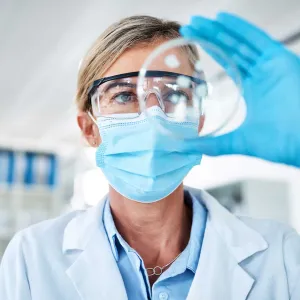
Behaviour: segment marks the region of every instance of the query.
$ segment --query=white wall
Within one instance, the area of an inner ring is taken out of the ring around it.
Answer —
[[[249,179],[278,180],[287,182],[289,189],[289,198],[285,200],[289,203],[291,209],[290,216],[291,225],[300,232],[300,170],[294,168],[262,161],[258,159],[238,156],[230,156],[225,157],[217,157],[219,158],[204,157],[201,165],[196,167],[190,172],[185,180],[185,184],[190,186],[204,189],[241,180]]]

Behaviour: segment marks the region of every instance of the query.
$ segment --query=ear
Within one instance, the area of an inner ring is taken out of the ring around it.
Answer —
[[[87,112],[81,111],[79,111],[77,117],[77,122],[83,134],[83,135],[91,147],[97,147],[101,144],[101,139],[98,127],[95,123],[91,118]]]

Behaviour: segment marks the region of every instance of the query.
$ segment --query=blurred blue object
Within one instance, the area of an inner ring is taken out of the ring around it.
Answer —
[[[58,166],[57,157],[55,155],[51,154],[49,156],[49,169],[48,178],[47,182],[50,187],[55,187],[57,180]]]
[[[24,176],[24,184],[28,186],[34,184],[34,173],[33,169],[34,157],[34,153],[30,152],[28,152],[25,154],[26,160],[26,166]]]
[[[25,152],[26,162],[26,167],[24,177],[24,184],[28,186],[35,185],[39,184],[51,187],[51,188],[55,187],[57,172],[57,157],[53,154],[49,154],[34,152]]]
[[[300,58],[257,27],[238,17],[228,13],[219,13],[215,21],[199,16],[192,17],[190,24],[182,27],[180,33],[187,38],[201,38],[209,41],[225,52],[239,68],[242,78],[243,95],[247,105],[247,117],[243,124],[233,132],[216,137],[200,138],[197,145],[199,150],[208,155],[214,156],[228,154],[239,154],[257,157],[274,162],[300,167],[300,82]],[[222,65],[230,76],[230,71],[222,59],[213,53],[209,53],[216,61]]]
[[[5,149],[0,150],[0,183],[3,183],[11,185],[14,181],[14,175],[15,161],[15,157],[13,152]]]
[[[14,168],[15,170],[15,156],[13,152],[14,151],[7,151],[8,161],[7,179],[7,183],[10,185],[12,185],[14,183],[15,177]]]
[[[58,167],[57,156],[54,154],[48,154],[36,152],[22,152],[11,150],[4,149],[0,149],[0,183],[8,184],[9,185],[20,184],[25,186],[40,185],[48,186],[52,188],[56,187],[58,172]],[[43,160],[45,162],[39,166],[39,161]],[[20,167],[20,176],[16,176]]]

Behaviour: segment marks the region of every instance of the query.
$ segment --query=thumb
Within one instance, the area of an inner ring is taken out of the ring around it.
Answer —
[[[238,129],[234,131],[220,136],[212,137],[205,137],[197,139],[197,145],[195,145],[196,149],[203,154],[210,156],[215,156],[235,154],[247,154],[246,148],[246,141],[243,134],[242,130]]]

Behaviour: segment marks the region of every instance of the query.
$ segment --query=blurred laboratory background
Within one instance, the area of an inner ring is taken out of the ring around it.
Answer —
[[[76,121],[76,108],[74,102],[76,87],[76,78],[81,59],[91,44],[105,28],[122,17],[138,14],[144,14],[176,20],[182,23],[187,23],[191,15],[200,14],[211,18],[220,10],[234,12],[259,25],[294,51],[300,54],[300,0],[191,0],[179,1],[160,0],[142,1],[138,0],[82,1],[78,0],[44,1],[0,0],[0,199],[0,259],[9,241],[15,232],[37,222],[60,215],[74,209],[84,209],[95,204],[103,198],[108,190],[108,185],[100,170],[96,168],[94,160],[95,151],[86,146],[80,134]],[[286,166],[272,164],[255,159],[237,156],[213,158],[205,157],[200,166],[194,168],[186,178],[185,185],[207,190],[230,210],[238,214],[271,219],[290,224],[300,232],[300,171]],[[235,121],[242,119],[245,109],[242,104]]]

